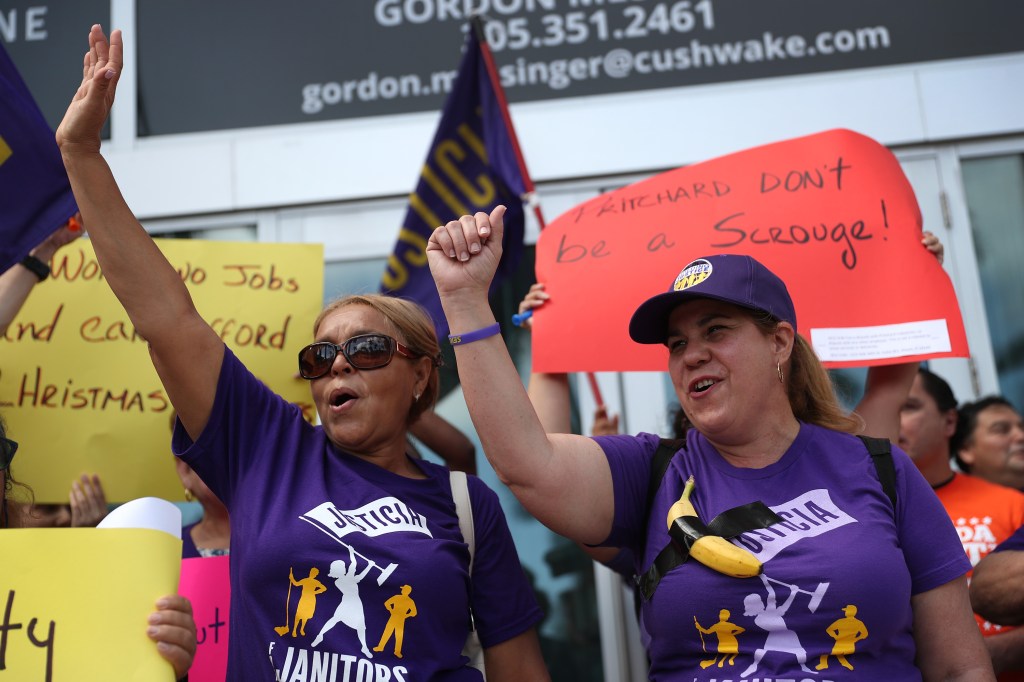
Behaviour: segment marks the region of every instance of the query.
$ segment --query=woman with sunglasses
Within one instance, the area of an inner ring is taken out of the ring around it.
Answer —
[[[692,429],[652,486],[652,464],[660,440],[652,434],[587,437],[545,433],[500,337],[486,332],[494,323],[486,293],[501,256],[503,206],[489,214],[477,213],[437,228],[427,243],[428,260],[451,329],[476,341],[455,347],[464,395],[488,460],[526,509],[551,529],[577,542],[631,549],[638,573],[653,577],[640,615],[648,634],[651,680],[701,682],[724,679],[873,680],[994,680],[991,665],[971,613],[964,575],[970,568],[951,523],[929,487],[903,452],[891,449],[892,497],[864,442],[852,435],[862,425],[841,410],[827,375],[810,346],[797,335],[797,317],[785,283],[749,256],[710,256],[686,265],[665,292],[645,301],[634,314],[629,331],[635,342],[666,345],[668,372]],[[673,536],[694,553],[671,561]],[[728,543],[703,537],[717,534],[735,538],[753,557]],[[685,489],[696,512],[675,507]],[[721,620],[724,637],[700,626]],[[682,535],[667,533],[669,519]],[[719,514],[739,533],[724,529]],[[654,561],[666,549],[668,561]]]
[[[472,564],[461,532],[447,469],[406,455],[406,435],[410,425],[433,404],[438,392],[439,347],[429,318],[412,302],[376,295],[349,297],[327,306],[313,325],[314,341],[299,353],[299,370],[309,384],[322,426],[308,425],[299,409],[273,393],[247,370],[197,312],[181,280],[127,207],[100,151],[100,132],[112,105],[123,56],[120,31],[113,31],[109,43],[98,25],[90,31],[83,81],[55,135],[79,206],[86,221],[106,280],[149,347],[155,368],[179,417],[171,446],[227,506],[231,520],[230,572],[232,587],[228,674],[230,680],[352,679],[472,681],[482,677],[461,653],[475,621],[490,681],[548,680],[533,627],[542,617],[522,569],[496,495],[473,476],[468,485],[475,526],[475,559]],[[346,606],[345,621],[360,626],[323,628],[338,610],[343,596],[337,589],[293,589],[294,576],[327,575],[339,559],[360,576],[359,601]],[[366,642],[377,643],[387,628],[396,594],[412,602],[415,614],[401,622],[401,649],[364,650],[356,630],[364,630]]]
[[[159,654],[173,666],[176,679],[187,680],[187,671],[191,667],[197,646],[196,627],[189,601],[180,595],[170,595],[159,600],[146,628],[148,636],[156,643]],[[14,487],[26,487],[14,481],[10,473],[11,463],[18,451],[18,443],[7,437],[5,421],[0,416],[0,529],[25,527],[23,513],[19,513],[18,506],[9,498]]]

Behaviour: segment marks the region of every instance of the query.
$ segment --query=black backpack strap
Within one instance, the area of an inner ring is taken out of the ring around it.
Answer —
[[[883,489],[890,501],[895,512],[897,507],[896,476],[894,462],[892,457],[891,442],[887,439],[883,439],[860,435],[858,437],[864,444],[871,456]]]
[[[648,518],[656,494],[664,477],[670,462],[676,452],[685,447],[685,439],[660,439],[659,445],[652,458],[650,476],[644,518]],[[670,543],[658,556],[647,573],[642,576],[633,576],[635,581],[644,599],[649,599],[655,588],[663,575],[682,563],[686,558]]]
[[[645,518],[649,515],[654,499],[671,460],[677,451],[685,448],[685,439],[660,439],[659,445],[652,458],[648,490],[645,506]]]

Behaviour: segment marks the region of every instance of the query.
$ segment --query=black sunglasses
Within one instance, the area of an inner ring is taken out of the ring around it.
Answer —
[[[351,366],[359,370],[370,370],[384,367],[390,364],[396,351],[402,356],[412,359],[419,357],[402,344],[390,337],[383,334],[363,334],[351,338],[340,344],[324,341],[312,343],[303,348],[298,354],[299,372],[302,378],[312,380],[323,376],[329,372],[340,351]]]
[[[18,448],[18,443],[5,437],[0,437],[0,470],[6,470],[9,466]]]

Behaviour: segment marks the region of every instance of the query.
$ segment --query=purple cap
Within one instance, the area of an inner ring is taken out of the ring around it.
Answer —
[[[719,254],[698,259],[686,265],[674,280],[668,292],[656,295],[640,305],[631,318],[628,332],[635,342],[647,344],[663,344],[668,335],[668,319],[672,311],[681,303],[697,298],[711,298],[753,310],[765,312],[797,329],[795,308],[785,284],[781,279],[752,257],[743,255],[723,255]]]

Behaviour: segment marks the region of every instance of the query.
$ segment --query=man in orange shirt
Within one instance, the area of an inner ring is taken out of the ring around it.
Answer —
[[[999,396],[990,396],[975,402],[962,405],[958,411],[957,429],[952,440],[952,451],[961,470],[994,483],[1024,491],[1024,420],[1009,401]]]
[[[953,471],[950,459],[950,444],[956,432],[958,420],[955,397],[950,387],[943,379],[926,369],[920,368],[901,411],[899,446],[907,452],[935,491],[954,524],[969,559],[974,566],[999,543],[1013,534],[1024,522],[1024,493],[987,481],[980,477]],[[1024,682],[1024,628],[1012,628],[996,625],[976,616],[1000,682]]]

